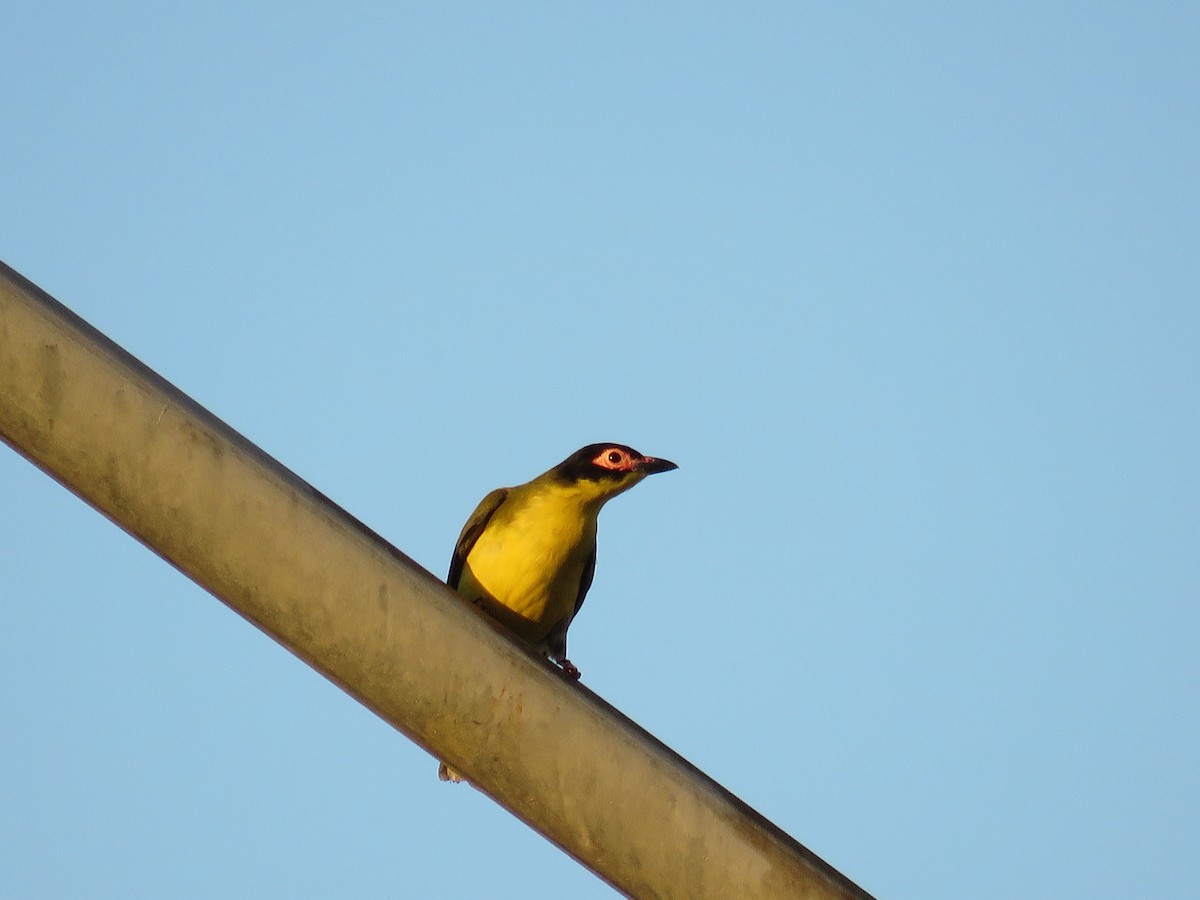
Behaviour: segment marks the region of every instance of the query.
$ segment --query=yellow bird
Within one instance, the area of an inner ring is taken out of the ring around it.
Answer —
[[[491,491],[482,501],[463,527],[451,560],[446,584],[559,665],[566,676],[577,680],[581,674],[566,656],[567,630],[581,606],[593,580],[596,558],[597,520],[602,505],[652,474],[677,469],[675,462],[646,456],[625,445],[600,443],[584,447],[553,468],[523,485]],[[438,775],[443,780],[461,781],[459,775],[442,763]]]

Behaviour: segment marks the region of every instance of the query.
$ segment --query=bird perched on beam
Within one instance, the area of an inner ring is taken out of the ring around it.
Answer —
[[[582,604],[595,574],[597,518],[604,503],[640,482],[648,475],[678,468],[668,460],[645,456],[626,445],[598,443],[584,447],[547,472],[520,486],[493,490],[481,502],[463,528],[452,557],[446,584],[556,663],[567,677],[578,680],[580,672],[566,656],[567,630]],[[460,781],[461,777],[442,762],[438,773],[442,780]]]

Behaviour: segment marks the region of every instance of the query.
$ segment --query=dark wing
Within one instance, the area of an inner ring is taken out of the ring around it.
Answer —
[[[581,607],[594,578],[596,559],[596,549],[594,545],[584,565],[574,609],[572,614],[556,625],[547,636],[544,646],[551,658],[562,664],[566,659],[567,632],[575,616]],[[569,670],[564,665],[564,671],[574,671],[573,678],[579,678],[578,670],[573,667]]]
[[[572,618],[578,613],[583,603],[587,593],[593,581],[596,563],[596,547],[594,546],[584,566],[581,579],[578,593]]]
[[[496,511],[508,496],[508,488],[500,488],[489,493],[481,502],[465,524],[455,547],[446,581],[447,585],[453,589],[457,590],[466,559],[486,526]]]

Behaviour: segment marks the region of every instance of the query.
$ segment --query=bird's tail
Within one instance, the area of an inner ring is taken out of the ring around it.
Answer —
[[[438,772],[439,779],[444,782],[461,783],[464,779],[458,772],[452,769],[444,762],[440,762]]]

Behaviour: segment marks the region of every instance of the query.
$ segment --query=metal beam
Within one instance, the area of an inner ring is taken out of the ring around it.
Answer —
[[[17,273],[0,262],[0,435],[9,445],[431,753],[449,762],[481,790],[618,889],[632,896],[671,898],[867,898],[866,893],[590,691],[567,681],[450,592],[432,575]]]

